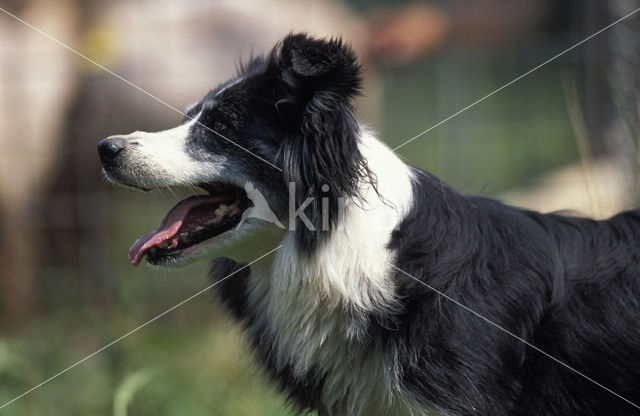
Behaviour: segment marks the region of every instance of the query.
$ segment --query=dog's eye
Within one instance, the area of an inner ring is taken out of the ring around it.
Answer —
[[[222,121],[220,120],[216,120],[214,123],[213,127],[214,131],[219,132],[221,132],[227,129],[227,125]]]

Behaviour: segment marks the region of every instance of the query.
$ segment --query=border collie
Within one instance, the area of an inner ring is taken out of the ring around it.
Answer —
[[[172,266],[203,258],[214,258],[211,275],[218,294],[234,318],[243,324],[259,361],[300,412],[316,410],[320,415],[640,415],[640,382],[640,211],[628,211],[605,221],[534,212],[511,207],[487,198],[462,196],[431,174],[408,165],[355,120],[352,100],[360,88],[360,67],[351,48],[339,39],[318,39],[294,33],[280,42],[267,56],[251,58],[235,78],[218,86],[186,111],[184,123],[172,129],[154,133],[140,132],[107,138],[97,145],[106,176],[114,182],[143,190],[179,186],[199,187],[203,193],[178,203],[155,230],[136,241],[129,251],[130,262]]]

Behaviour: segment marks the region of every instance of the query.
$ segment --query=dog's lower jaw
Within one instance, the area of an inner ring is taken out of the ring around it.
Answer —
[[[240,226],[210,240],[204,242],[202,246],[190,261],[195,261],[201,259],[213,259],[223,257],[229,258],[238,263],[252,263],[251,269],[269,269],[269,265],[273,260],[273,254],[267,254],[279,250],[278,248],[287,232],[287,230],[276,225],[255,218],[251,218],[244,221]]]

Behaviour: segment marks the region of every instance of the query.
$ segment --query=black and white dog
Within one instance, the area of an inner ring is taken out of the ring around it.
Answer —
[[[128,253],[133,265],[145,258],[153,265],[175,265],[203,257],[216,258],[211,272],[221,298],[235,318],[243,323],[259,360],[301,411],[314,410],[323,415],[640,415],[640,369],[640,211],[630,211],[602,221],[526,211],[483,198],[462,196],[428,173],[403,163],[394,153],[355,121],[351,100],[360,88],[360,69],[353,51],[340,40],[321,40],[299,34],[287,36],[268,56],[251,59],[234,79],[220,85],[187,110],[186,120],[177,128],[154,133],[139,132],[105,139],[98,146],[105,173],[114,182],[146,190],[162,187],[191,186],[202,188],[204,195],[187,198],[170,211],[157,229],[137,240]],[[276,248],[275,252],[245,268],[241,266]],[[254,208],[274,215],[246,215]]]

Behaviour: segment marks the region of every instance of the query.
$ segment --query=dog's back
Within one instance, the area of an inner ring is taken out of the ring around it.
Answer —
[[[605,414],[637,414],[639,410],[624,400],[640,396],[640,211],[629,211],[604,221],[519,210],[486,198],[461,196],[427,173],[419,172],[415,193],[417,203],[394,236],[390,247],[398,250],[397,264],[429,287],[405,279],[398,272],[399,290],[407,312],[400,320],[408,325],[395,336],[393,349],[407,356],[421,356],[430,358],[406,363],[405,383],[410,390],[460,414],[525,415],[560,414],[600,415]],[[453,302],[439,299],[432,289],[440,291],[491,322],[494,326]],[[434,374],[446,374],[438,384],[433,382]],[[503,331],[508,331],[522,340],[518,340]]]
[[[590,381],[573,373],[542,356],[538,357],[528,369],[531,387],[523,389],[520,406],[534,414],[636,414],[640,411],[615,395],[633,400],[640,397],[640,290],[640,211],[635,210],[619,214],[605,222],[548,215],[546,223],[555,239],[561,257],[563,290],[551,305],[534,337],[534,341],[539,348],[593,379]],[[565,392],[568,398],[557,405],[557,392]],[[569,400],[569,396],[580,400]]]

